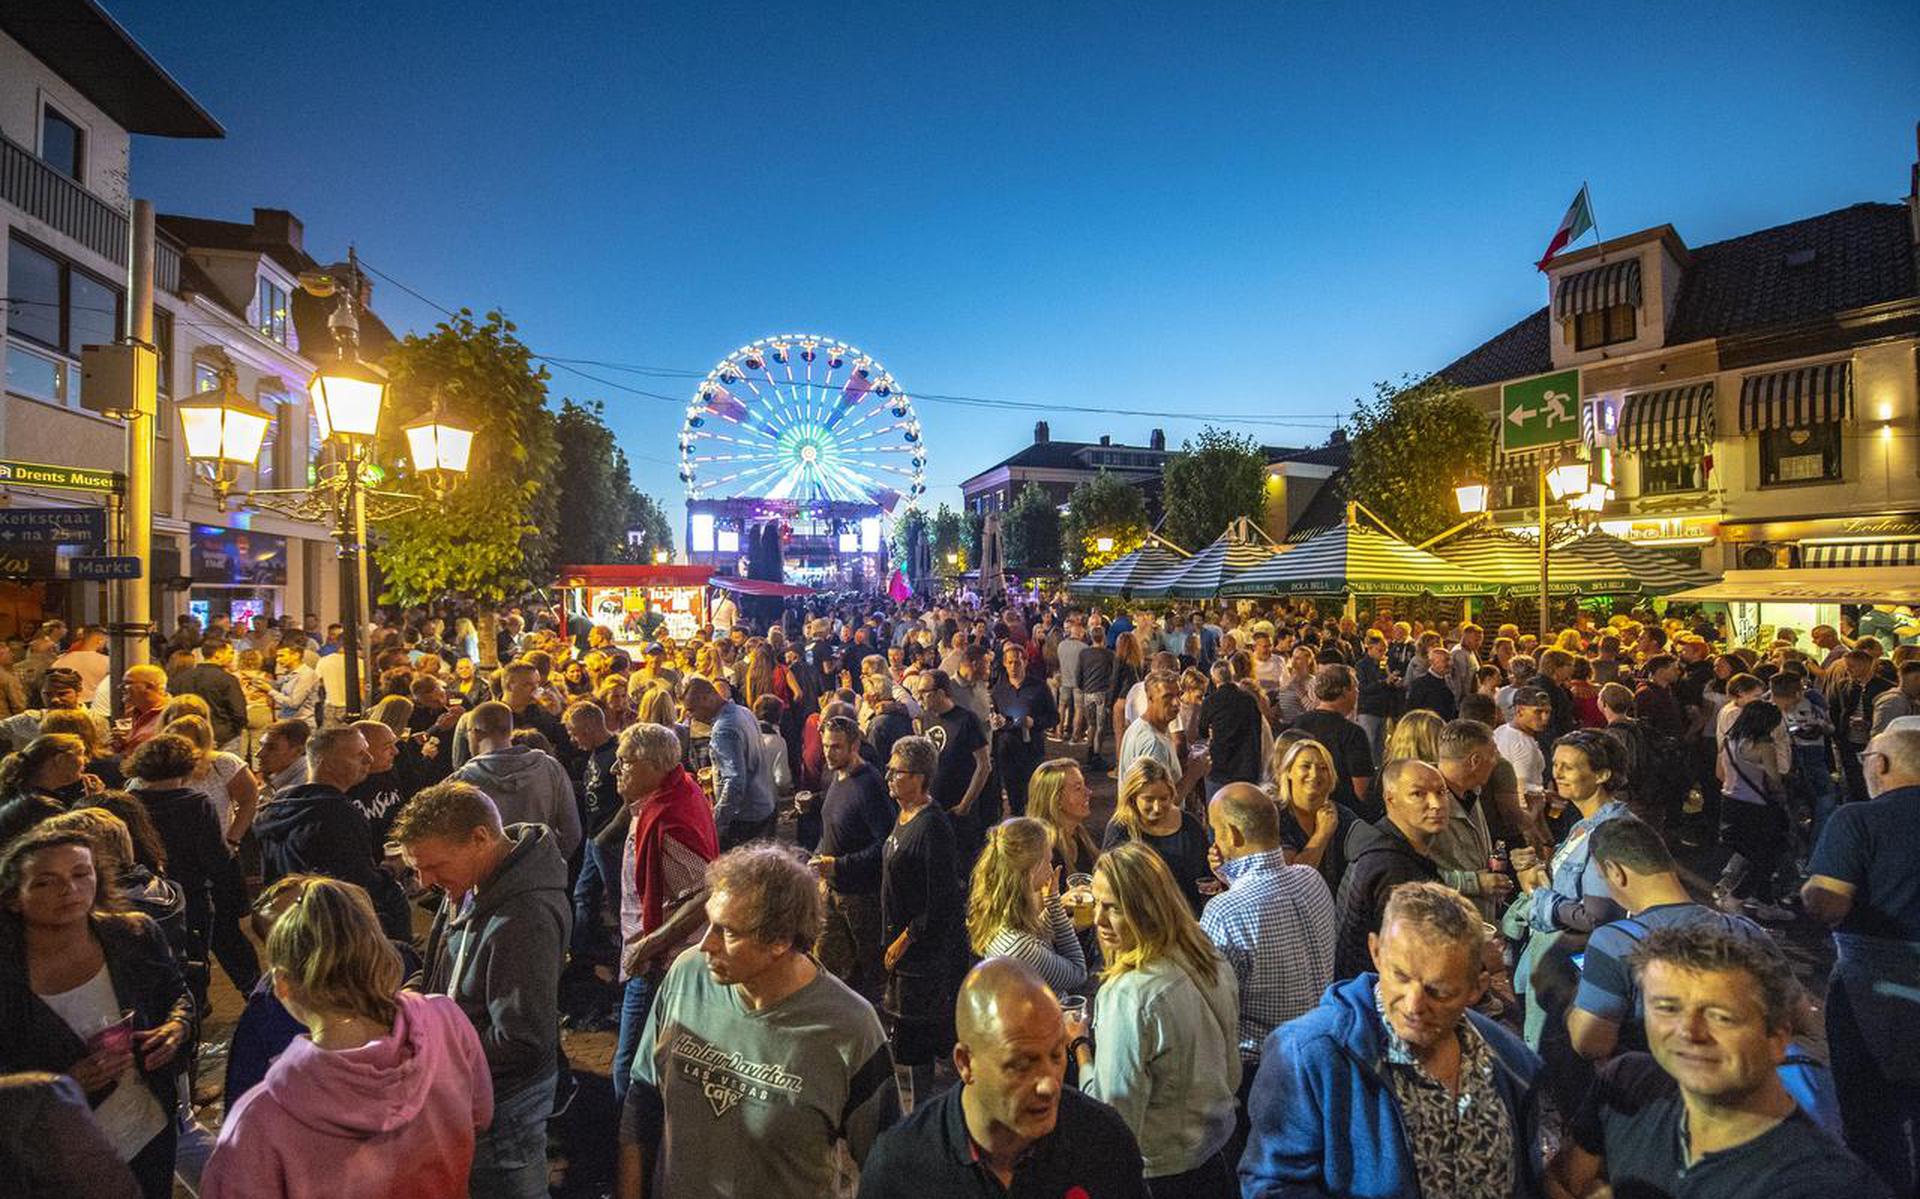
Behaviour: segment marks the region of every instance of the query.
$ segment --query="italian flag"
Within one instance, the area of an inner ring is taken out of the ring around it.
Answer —
[[[1538,269],[1544,272],[1553,258],[1568,244],[1591,230],[1594,226],[1587,187],[1584,183],[1564,215],[1545,252],[1536,265]]]

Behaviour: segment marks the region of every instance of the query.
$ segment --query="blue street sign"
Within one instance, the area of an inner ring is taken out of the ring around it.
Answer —
[[[106,514],[103,508],[0,508],[0,541],[7,544],[38,543],[45,544],[104,543],[106,536]]]
[[[141,559],[131,556],[103,556],[99,557],[77,557],[69,560],[70,578],[80,580],[112,580],[141,578],[143,574]]]

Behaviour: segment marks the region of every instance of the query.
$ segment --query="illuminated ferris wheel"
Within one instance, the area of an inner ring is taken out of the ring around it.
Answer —
[[[926,455],[919,422],[909,396],[875,358],[835,338],[796,334],[762,338],[725,356],[702,381],[688,407],[679,440],[680,475],[688,499],[750,497],[781,501],[874,504],[889,511],[903,498],[914,504],[924,494]]]

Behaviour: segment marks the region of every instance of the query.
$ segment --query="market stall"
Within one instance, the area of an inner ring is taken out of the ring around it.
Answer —
[[[1284,596],[1344,597],[1350,608],[1356,596],[1410,596],[1463,597],[1492,595],[1498,586],[1447,561],[1378,530],[1351,522],[1326,529],[1299,544],[1287,545],[1266,560],[1229,578],[1219,589],[1222,596],[1240,598]]]
[[[569,619],[581,616],[612,631],[616,644],[635,647],[662,635],[678,640],[693,638],[709,621],[711,567],[699,565],[641,564],[598,564],[561,567],[559,583]]]
[[[1155,539],[1068,584],[1068,591],[1076,596],[1129,598],[1141,584],[1161,578],[1186,562],[1191,556],[1168,543]]]
[[[1210,599],[1221,595],[1221,585],[1234,575],[1257,566],[1273,556],[1273,546],[1249,527],[1244,517],[1208,546],[1191,557],[1168,567],[1156,576],[1144,580],[1133,588],[1133,597],[1155,599]]]
[[[1888,645],[1920,639],[1920,628],[1913,611],[1920,602],[1920,572],[1909,566],[1854,567],[1730,570],[1718,581],[1670,594],[1669,600],[1726,606],[1736,637],[1745,644],[1770,639],[1773,629],[1792,628],[1804,643],[1808,629],[1821,623],[1840,628],[1843,605],[1855,610],[1858,630],[1878,636]]]

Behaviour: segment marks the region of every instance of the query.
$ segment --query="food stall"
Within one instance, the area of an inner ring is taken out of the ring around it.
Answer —
[[[1810,647],[1807,630],[1818,623],[1841,627],[1843,610],[1855,616],[1859,633],[1877,635],[1886,647],[1920,640],[1920,622],[1913,613],[1920,602],[1920,573],[1910,566],[1850,566],[1829,568],[1788,568],[1728,570],[1718,582],[1670,594],[1668,599],[1726,608],[1737,639],[1744,644],[1769,642],[1776,628],[1794,628],[1804,648]]]
[[[709,623],[711,567],[700,565],[646,564],[594,564],[562,567],[557,587],[562,593],[569,620],[580,615],[612,632],[615,642],[625,647],[640,646],[660,635],[681,641],[692,638]]]

